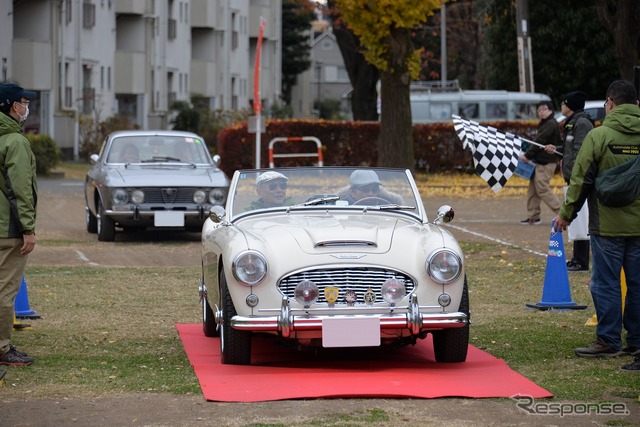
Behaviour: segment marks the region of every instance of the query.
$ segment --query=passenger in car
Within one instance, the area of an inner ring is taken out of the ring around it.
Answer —
[[[256,179],[256,192],[259,198],[251,203],[246,210],[264,209],[266,208],[282,206],[290,203],[290,198],[287,198],[286,194],[288,178],[284,175],[275,171],[268,171],[259,175]]]
[[[376,172],[372,170],[359,169],[354,171],[350,176],[350,185],[338,191],[337,194],[341,200],[346,200],[350,205],[364,199],[372,199],[372,202],[376,199],[380,202],[382,198],[390,203],[401,205],[404,203],[401,196],[385,189],[382,185]],[[369,204],[380,204],[378,203],[368,203]]]
[[[140,161],[139,153],[136,147],[132,144],[128,144],[120,151],[120,157],[119,161],[123,163],[131,163]]]

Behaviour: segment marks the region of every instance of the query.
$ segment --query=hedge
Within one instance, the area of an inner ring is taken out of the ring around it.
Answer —
[[[379,133],[379,122],[352,122],[316,120],[268,120],[265,133],[261,134],[261,167],[269,167],[268,147],[271,140],[277,137],[295,137],[312,136],[321,140],[324,165],[366,165],[373,166],[377,165],[377,141]],[[464,150],[451,122],[413,125],[415,163],[413,168],[417,171],[438,172],[465,169],[472,165],[470,151]],[[239,122],[225,128],[219,133],[217,143],[217,152],[221,157],[221,169],[231,176],[236,169],[250,169],[255,167],[256,134],[247,132],[247,122]],[[537,122],[492,122],[484,124],[531,140],[535,138]],[[277,143],[273,151],[279,154],[292,153],[310,153],[318,151],[314,142],[297,142]],[[317,158],[313,157],[274,158],[274,166],[300,166],[317,164]]]
[[[32,150],[36,159],[36,171],[38,175],[46,175],[60,163],[60,151],[55,142],[49,135],[39,134],[25,134],[25,137],[30,141]]]

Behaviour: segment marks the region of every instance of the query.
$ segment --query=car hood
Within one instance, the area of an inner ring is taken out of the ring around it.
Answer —
[[[247,237],[250,245],[252,241],[265,248],[269,248],[278,251],[296,244],[304,252],[310,254],[333,253],[340,252],[385,253],[391,250],[393,240],[399,229],[417,226],[416,220],[409,220],[398,216],[384,215],[345,215],[341,216],[321,215],[283,215],[278,217],[247,219],[238,224]],[[412,233],[415,239],[416,232],[414,228]]]
[[[134,187],[145,186],[189,186],[193,187],[206,186],[228,186],[228,181],[223,172],[210,168],[195,168],[185,165],[167,165],[155,166],[135,166],[115,168],[108,172],[109,185],[114,186],[130,186]]]

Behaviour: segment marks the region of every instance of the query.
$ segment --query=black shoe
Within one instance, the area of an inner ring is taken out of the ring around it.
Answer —
[[[539,219],[528,218],[519,222],[522,225],[537,225],[541,224],[541,220]]]
[[[573,266],[576,262],[573,258],[572,260],[566,262],[566,266],[569,267]]]
[[[624,354],[623,352],[614,348],[600,339],[599,337],[594,343],[587,347],[577,348],[575,350],[575,354],[579,357],[616,357]]]
[[[621,350],[625,353],[632,356],[640,356],[640,347],[630,346],[626,346]]]
[[[34,358],[30,357],[26,353],[18,351],[12,344],[8,351],[0,357],[0,365],[21,366],[26,366],[30,365],[34,363]]]
[[[575,272],[582,271],[589,271],[589,270],[588,266],[583,266],[582,264],[575,262],[573,262],[572,265],[568,266],[567,269],[569,271]]]
[[[629,364],[624,365],[619,369],[625,372],[633,372],[640,373],[640,357],[636,357],[635,361],[634,362]]]

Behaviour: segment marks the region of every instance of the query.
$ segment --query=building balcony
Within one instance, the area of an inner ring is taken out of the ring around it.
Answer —
[[[115,13],[119,14],[123,14],[144,15],[146,11],[146,0],[115,0]]]
[[[218,75],[215,62],[210,61],[196,60],[191,60],[191,82],[190,92],[193,94],[197,94],[206,97],[213,97],[217,95],[216,88],[216,83],[218,80]]]
[[[220,27],[222,23],[220,21],[221,17],[219,12],[220,10],[220,0],[191,0],[191,27],[198,28],[210,28],[212,29]]]
[[[145,54],[141,52],[116,51],[115,60],[115,92],[119,94],[138,94],[145,93],[146,89],[146,67]]]
[[[52,79],[53,71],[50,66],[43,66],[43,64],[54,64],[53,53],[53,47],[51,42],[41,41],[14,39],[12,43],[13,64],[12,69],[14,76],[19,76],[21,86],[31,90],[51,90],[54,86]]]
[[[248,29],[250,38],[258,38],[260,26],[260,18],[262,17],[265,21],[264,38],[273,39],[277,33],[276,30],[275,25],[277,21],[270,7],[266,6],[251,5],[250,7]]]

